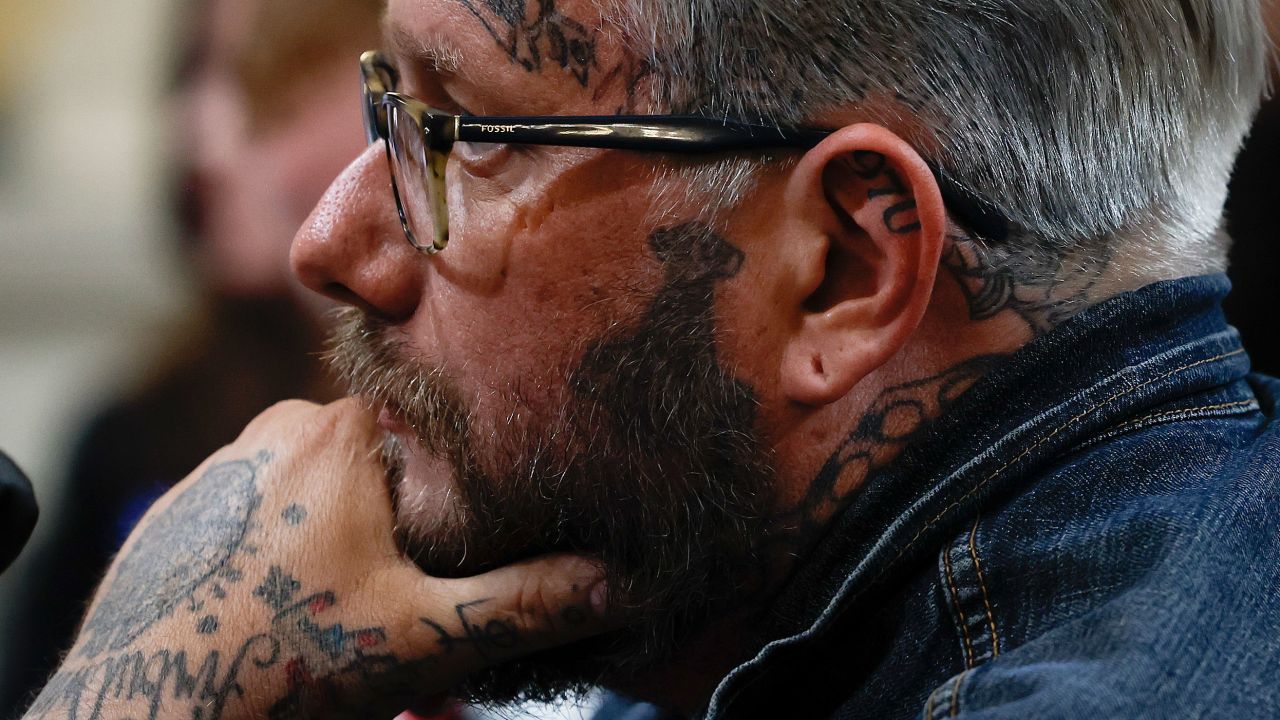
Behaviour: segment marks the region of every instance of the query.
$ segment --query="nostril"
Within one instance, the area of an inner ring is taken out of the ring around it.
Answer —
[[[329,282],[324,284],[321,292],[325,295],[346,304],[356,307],[369,314],[377,314],[373,307],[357,294],[341,283],[335,282]]]

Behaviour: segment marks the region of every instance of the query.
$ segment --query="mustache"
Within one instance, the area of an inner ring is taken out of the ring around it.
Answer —
[[[424,451],[442,457],[450,457],[466,452],[471,416],[455,386],[442,366],[426,364],[412,358],[408,344],[395,337],[393,329],[388,322],[370,316],[355,308],[341,308],[336,311],[325,357],[331,371],[353,396],[360,398],[373,409],[386,408],[412,430]]]

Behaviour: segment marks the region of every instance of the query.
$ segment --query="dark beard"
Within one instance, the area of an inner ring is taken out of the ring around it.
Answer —
[[[396,488],[401,546],[429,575],[471,575],[528,557],[558,551],[595,555],[604,562],[612,606],[636,621],[610,636],[547,652],[480,673],[463,692],[472,699],[496,702],[526,698],[544,699],[604,681],[623,681],[659,664],[715,614],[737,605],[761,583],[762,565],[753,547],[764,537],[763,512],[772,504],[773,476],[755,434],[755,394],[720,365],[715,347],[714,284],[737,273],[744,259],[738,250],[703,225],[686,225],[653,233],[649,243],[665,268],[665,282],[637,322],[589,345],[577,368],[561,373],[564,399],[556,411],[535,417],[528,411],[482,437],[444,369],[426,368],[405,357],[382,323],[350,308],[340,316],[332,351],[333,366],[356,394],[390,408],[411,426],[423,451],[449,462],[459,497],[452,519],[425,529],[408,517],[396,449],[388,453],[389,479]]]

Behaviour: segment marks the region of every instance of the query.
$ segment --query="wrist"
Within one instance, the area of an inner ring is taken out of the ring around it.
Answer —
[[[146,647],[85,657],[80,646],[74,647],[23,718],[90,718],[143,717],[159,720],[200,717],[206,720],[235,720],[267,716],[264,699],[283,692],[274,687],[273,678],[283,675],[281,642],[266,632],[245,636],[237,642],[211,638],[209,643],[165,642],[162,634]]]

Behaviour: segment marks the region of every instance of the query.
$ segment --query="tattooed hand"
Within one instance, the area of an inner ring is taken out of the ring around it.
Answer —
[[[394,519],[378,452],[379,435],[373,420],[351,400],[321,407],[299,402],[279,404],[255,420],[233,444],[214,455],[149,511],[124,547],[97,594],[74,647],[27,714],[27,718],[191,718],[391,717],[415,701],[447,692],[470,672],[541,648],[567,643],[605,630],[599,567],[584,558],[547,557],[467,579],[445,580],[427,577],[397,551],[392,532]]]

